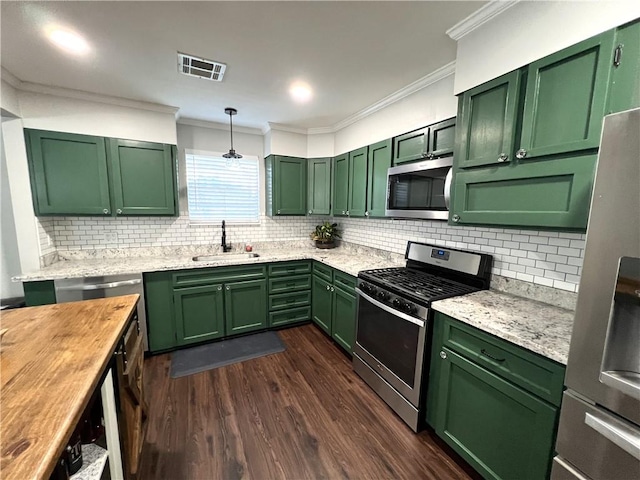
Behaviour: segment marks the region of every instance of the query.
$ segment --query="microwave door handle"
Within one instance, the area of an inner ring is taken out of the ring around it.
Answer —
[[[447,210],[450,210],[450,198],[451,186],[452,180],[453,168],[450,168],[446,176],[444,190],[444,199]]]

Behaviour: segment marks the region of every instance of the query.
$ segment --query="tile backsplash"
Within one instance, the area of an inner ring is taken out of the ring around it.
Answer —
[[[345,241],[396,253],[404,253],[407,241],[412,240],[489,253],[494,256],[493,274],[572,292],[577,292],[582,267],[585,239],[585,234],[481,227],[451,226],[441,221],[337,218],[333,219],[338,223]],[[110,248],[129,248],[216,244],[220,242],[220,225],[190,225],[187,212],[182,212],[180,217],[62,217],[40,218],[38,226],[42,256],[58,251],[88,250]],[[283,240],[307,239],[314,225],[325,219],[317,217],[272,217],[262,216],[258,225],[227,225],[227,238],[232,244]]]

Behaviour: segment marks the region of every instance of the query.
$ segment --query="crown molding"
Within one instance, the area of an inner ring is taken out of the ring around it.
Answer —
[[[335,133],[337,130],[332,126],[328,127],[313,127],[308,129],[307,132],[309,135],[322,134],[328,134]]]
[[[284,132],[300,134],[304,134],[305,135],[309,133],[307,128],[296,127],[288,125],[271,122],[268,122],[267,130],[263,129],[263,132],[274,131],[280,131]]]
[[[502,13],[504,11],[518,3],[521,0],[493,0],[447,30],[446,33],[449,37],[456,41],[460,39],[483,24]]]
[[[225,131],[225,132],[229,132],[229,124],[226,124],[197,119],[185,117],[179,117],[176,123],[180,125],[185,125],[206,128]],[[234,124],[233,130],[235,132],[258,135],[263,135],[263,129],[239,126]]]

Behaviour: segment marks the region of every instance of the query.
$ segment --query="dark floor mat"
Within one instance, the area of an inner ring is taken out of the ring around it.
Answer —
[[[199,346],[177,351],[172,354],[171,365],[171,378],[181,377],[255,358],[285,351],[286,348],[276,332],[270,331]]]

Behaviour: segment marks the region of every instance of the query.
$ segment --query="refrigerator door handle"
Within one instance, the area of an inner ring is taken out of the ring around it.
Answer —
[[[636,432],[622,424],[614,424],[605,420],[595,416],[590,413],[586,413],[584,423],[589,426],[616,445],[631,455],[638,460],[640,460],[640,433]]]

